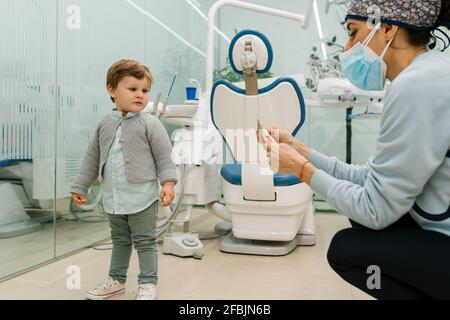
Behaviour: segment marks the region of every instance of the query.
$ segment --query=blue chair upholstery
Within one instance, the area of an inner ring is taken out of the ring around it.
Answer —
[[[228,182],[234,185],[242,185],[242,178],[241,171],[242,173],[242,168],[241,164],[227,164],[222,167],[221,172],[222,177]],[[295,185],[301,183],[301,180],[297,177],[293,175],[283,174],[274,174],[274,186],[278,187],[289,186]]]

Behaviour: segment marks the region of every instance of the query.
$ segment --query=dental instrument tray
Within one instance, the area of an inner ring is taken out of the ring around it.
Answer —
[[[318,84],[317,91],[318,96],[320,97],[322,101],[331,101],[333,102],[337,100],[342,101],[353,101],[357,103],[383,102],[384,93],[381,91],[368,91],[360,89],[350,83],[350,81],[346,79],[336,78],[325,78],[320,80]]]

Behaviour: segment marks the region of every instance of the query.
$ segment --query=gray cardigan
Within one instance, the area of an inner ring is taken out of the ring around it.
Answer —
[[[175,166],[171,159],[172,146],[166,130],[158,118],[147,113],[141,113],[131,118],[116,119],[111,114],[102,119],[97,126],[79,171],[71,187],[71,192],[86,195],[89,188],[97,178],[101,183],[103,174],[103,169],[118,126],[122,124],[122,135],[120,140],[123,149],[125,162],[125,169],[128,176],[128,181],[132,183],[142,182],[159,179],[162,185],[168,181],[177,181],[177,175]]]

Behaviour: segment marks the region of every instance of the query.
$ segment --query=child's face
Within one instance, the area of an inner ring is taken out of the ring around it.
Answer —
[[[118,84],[117,88],[108,87],[108,91],[111,97],[115,99],[116,107],[118,111],[127,112],[132,112],[136,113],[142,111],[146,106],[148,102],[149,95],[150,89],[150,82],[147,78],[139,79],[133,77],[127,76],[121,80]]]

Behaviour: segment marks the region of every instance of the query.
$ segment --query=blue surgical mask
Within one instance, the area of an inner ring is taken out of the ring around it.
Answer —
[[[394,38],[391,39],[382,53],[379,57],[368,45],[379,28],[380,28],[381,24],[377,24],[377,25],[362,44],[358,43],[341,55],[340,58],[343,72],[350,82],[359,88],[365,90],[382,91],[385,85],[386,79],[387,66],[383,59]]]

